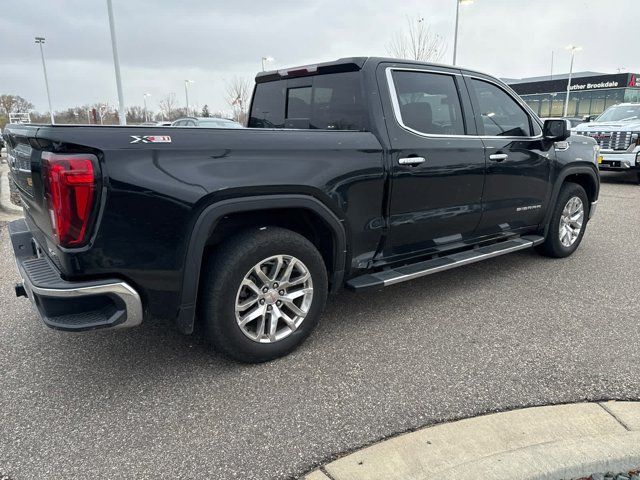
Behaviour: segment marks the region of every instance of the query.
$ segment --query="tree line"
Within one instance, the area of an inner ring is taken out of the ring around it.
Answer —
[[[195,112],[191,108],[188,115],[185,107],[178,107],[174,99],[168,96],[159,103],[165,107],[157,111],[153,111],[149,109],[145,112],[144,106],[129,106],[126,111],[127,124],[133,125],[148,122],[171,121],[187,116],[216,117],[224,117],[223,112],[211,112],[209,105],[204,105],[199,111]],[[119,124],[118,110],[98,103],[75,106],[54,112],[55,124],[80,124],[115,125]],[[34,123],[50,123],[50,117],[49,112],[38,112],[33,110],[33,104],[19,95],[3,94],[0,98],[0,130],[8,123],[12,114],[28,114],[29,122]],[[234,113],[234,117],[241,116]],[[19,121],[26,121],[25,117]]]
[[[179,118],[188,116],[211,117],[222,117],[229,116],[228,112],[212,111],[207,104],[195,112],[191,107],[188,112],[186,106],[180,106],[174,93],[170,93],[161,98],[158,103],[158,110],[146,109],[142,106],[136,105],[128,107],[126,111],[127,124],[133,125],[148,122],[173,121]],[[105,104],[95,103],[76,106],[54,112],[55,122],[59,124],[82,124],[117,125],[119,121],[117,109]],[[34,104],[19,95],[11,94],[1,94],[0,99],[0,130],[9,122],[12,114],[28,114],[30,123],[50,123],[50,117],[49,112],[40,112],[34,111]],[[246,126],[248,104],[252,89],[252,84],[246,79],[239,77],[234,77],[226,83],[225,99],[231,110],[231,118]],[[20,121],[26,121],[25,117]]]

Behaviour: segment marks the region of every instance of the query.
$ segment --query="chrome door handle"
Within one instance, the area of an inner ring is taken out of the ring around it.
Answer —
[[[490,160],[500,162],[508,158],[508,154],[491,154],[489,157]]]
[[[402,165],[416,165],[421,164],[426,162],[426,159],[423,157],[406,157],[404,158],[399,158],[398,163]]]

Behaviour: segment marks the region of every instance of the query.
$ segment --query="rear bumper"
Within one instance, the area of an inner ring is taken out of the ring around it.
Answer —
[[[65,281],[58,270],[46,256],[40,253],[24,219],[20,219],[9,223],[9,231],[18,271],[24,283],[16,287],[16,294],[24,292],[34,304],[44,323],[51,328],[68,331],[81,331],[102,328],[126,328],[136,326],[142,322],[143,314],[141,299],[135,289],[122,280],[103,280],[76,282]]]

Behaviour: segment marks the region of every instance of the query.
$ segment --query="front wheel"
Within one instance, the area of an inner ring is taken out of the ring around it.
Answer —
[[[571,255],[578,247],[583,237],[588,220],[589,208],[588,198],[583,187],[574,183],[565,183],[561,189],[550,222],[544,243],[538,246],[537,250],[544,255],[557,258],[562,258]]]
[[[251,229],[235,236],[221,245],[207,263],[204,278],[202,311],[208,339],[216,350],[235,360],[251,363],[264,362],[287,354],[301,344],[308,336],[317,324],[325,303],[327,294],[327,274],[322,256],[311,242],[297,233],[280,228],[269,227],[264,229]]]

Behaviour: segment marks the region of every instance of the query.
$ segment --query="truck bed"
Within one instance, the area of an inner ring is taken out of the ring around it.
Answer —
[[[72,280],[120,278],[134,285],[144,285],[146,293],[145,306],[157,315],[170,316],[178,309],[187,244],[195,221],[204,206],[224,199],[278,193],[310,195],[321,200],[341,219],[347,218],[365,252],[375,252],[380,235],[366,226],[372,218],[381,218],[385,178],[382,147],[374,135],[370,132],[257,129],[226,129],[61,125],[11,125],[6,128],[13,177],[17,185],[34,238],[64,278]],[[97,208],[88,243],[80,248],[66,249],[57,245],[45,204],[41,172],[41,154],[45,151],[86,152],[97,156],[100,168]],[[135,139],[152,136],[169,138],[165,143],[143,143]],[[353,195],[369,201],[352,203]]]

